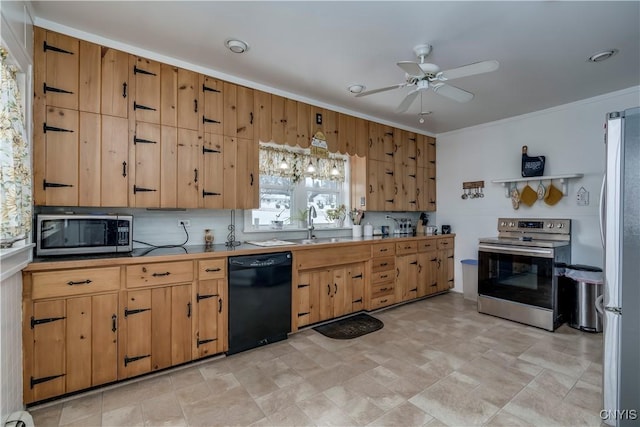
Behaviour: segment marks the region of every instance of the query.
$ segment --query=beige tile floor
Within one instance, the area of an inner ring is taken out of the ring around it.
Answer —
[[[322,425],[345,426],[419,426],[424,425],[559,426],[600,425],[602,358],[602,334],[581,333],[565,325],[553,333],[477,313],[474,305],[458,294],[448,294],[375,313],[386,324],[382,330],[351,340],[332,340],[310,329],[291,336],[288,340],[228,357],[211,360],[168,373],[62,402],[31,408],[36,426],[237,426],[307,426]]]

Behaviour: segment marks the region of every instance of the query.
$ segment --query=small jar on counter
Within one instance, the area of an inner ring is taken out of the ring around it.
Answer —
[[[204,240],[206,248],[207,247],[212,246],[214,239],[213,233],[212,233],[211,229],[205,229]]]

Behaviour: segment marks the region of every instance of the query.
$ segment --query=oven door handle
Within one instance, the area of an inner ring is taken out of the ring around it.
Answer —
[[[506,254],[514,254],[534,256],[539,256],[547,258],[553,258],[553,250],[551,249],[527,248],[523,248],[515,246],[508,246],[486,245],[478,245],[479,252],[499,253]]]

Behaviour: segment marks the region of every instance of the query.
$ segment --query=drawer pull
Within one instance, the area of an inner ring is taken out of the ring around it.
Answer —
[[[417,286],[416,288],[410,289],[410,292],[417,292]]]
[[[380,303],[385,303],[389,300],[385,299],[383,300],[381,300]]]
[[[386,262],[382,263],[381,262],[380,266],[383,267],[388,265],[388,263]]]
[[[303,313],[298,313],[298,317],[302,317],[311,314],[308,312],[301,312]]]
[[[204,339],[202,340],[198,339],[197,342],[197,347],[199,347],[201,345],[216,341],[215,337],[214,339]]]
[[[389,288],[385,287],[380,289],[381,292],[389,290]]]
[[[361,298],[358,299],[351,302],[354,303],[362,303],[363,301],[363,299]]]
[[[449,243],[450,242],[443,241],[439,242],[443,245],[448,245]]]
[[[215,268],[209,268],[205,269],[205,272],[217,272],[221,271],[221,268],[217,267]]]
[[[211,298],[219,295],[215,294],[207,294],[201,295],[203,294],[197,294],[196,297],[196,301],[198,302],[203,299],[206,299]]]
[[[70,281],[66,283],[70,286],[77,285],[89,284],[92,283],[92,280],[88,279],[87,280],[81,281]]]
[[[384,252],[388,251],[388,248],[383,248],[378,251],[380,252]]]
[[[353,279],[358,279],[363,278],[363,274],[361,272],[360,274],[352,276]]]
[[[384,275],[380,275],[380,277],[381,279],[386,278],[388,278],[388,275],[386,274]]]
[[[163,272],[165,273],[153,273],[152,276],[155,277],[161,277],[168,276],[172,273],[168,272]]]

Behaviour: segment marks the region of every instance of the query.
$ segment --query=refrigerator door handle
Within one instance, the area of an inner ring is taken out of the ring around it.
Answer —
[[[598,296],[595,301],[595,308],[596,310],[601,316],[604,315],[604,306],[603,302],[604,298],[604,294],[603,294],[599,296]]]
[[[605,234],[604,229],[605,213],[606,205],[605,207],[606,199],[605,193],[606,189],[606,172],[603,176],[601,187],[599,206],[599,217],[600,235],[603,249],[605,246]]]

